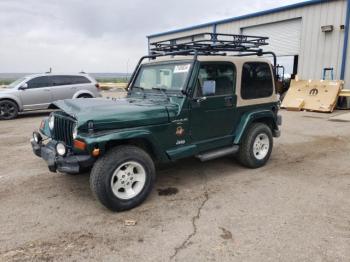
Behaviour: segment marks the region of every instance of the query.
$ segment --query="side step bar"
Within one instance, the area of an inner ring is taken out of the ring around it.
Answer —
[[[223,148],[211,151],[197,155],[195,156],[203,162],[211,160],[222,157],[228,155],[233,154],[238,152],[239,148],[239,146],[237,145],[233,145],[235,146],[224,148]]]

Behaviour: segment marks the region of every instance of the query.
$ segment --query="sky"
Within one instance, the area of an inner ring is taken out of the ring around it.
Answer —
[[[218,1],[208,0],[91,0],[0,0],[0,73],[37,72],[43,72],[52,67],[54,72],[78,72],[82,70],[86,72],[130,72],[136,64],[139,58],[147,53],[147,35],[195,25],[265,10],[298,2],[303,2],[303,0],[251,0],[247,1],[239,0],[222,0]]]

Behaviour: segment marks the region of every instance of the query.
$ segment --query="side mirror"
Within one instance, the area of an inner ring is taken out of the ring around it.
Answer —
[[[28,88],[28,84],[26,83],[22,84],[19,88],[19,90],[24,90]]]
[[[212,80],[206,80],[208,81],[204,81],[202,89],[202,92],[203,96],[211,96],[215,95],[216,89],[216,81]]]

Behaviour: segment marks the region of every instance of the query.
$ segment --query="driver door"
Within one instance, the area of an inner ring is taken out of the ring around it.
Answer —
[[[224,146],[232,144],[232,135],[235,129],[237,116],[236,111],[236,104],[237,98],[235,94],[236,76],[236,69],[233,63],[226,62],[213,62],[208,63],[202,63],[199,70],[196,87],[191,104],[191,134],[192,142],[195,143],[200,151]]]

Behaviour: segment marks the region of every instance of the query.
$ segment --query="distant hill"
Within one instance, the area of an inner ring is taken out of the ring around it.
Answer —
[[[88,73],[95,78],[100,79],[112,79],[125,78],[129,76],[130,76],[130,74],[122,73]],[[14,80],[33,73],[0,73],[0,80]]]

